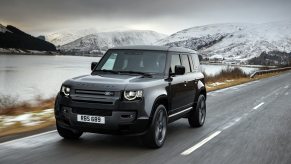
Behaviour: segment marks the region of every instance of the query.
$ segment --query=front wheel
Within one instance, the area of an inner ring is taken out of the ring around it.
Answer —
[[[198,98],[198,99],[197,103],[196,108],[193,109],[190,113],[188,117],[188,120],[190,127],[199,127],[203,126],[203,125],[205,121],[206,115],[206,102],[205,97],[204,95],[200,95]]]
[[[148,132],[143,137],[143,141],[145,145],[151,148],[161,148],[164,143],[166,137],[167,129],[167,114],[166,109],[164,105],[161,105],[157,106],[154,114],[152,123]]]
[[[74,131],[60,127],[61,126],[57,125],[57,130],[60,136],[64,138],[65,139],[77,139],[84,133],[79,131]]]

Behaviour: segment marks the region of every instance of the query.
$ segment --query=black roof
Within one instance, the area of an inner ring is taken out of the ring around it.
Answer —
[[[162,46],[145,45],[136,45],[134,46],[124,46],[111,48],[109,49],[120,50],[147,50],[164,51],[179,52],[196,53],[196,51],[189,49],[181,47]]]

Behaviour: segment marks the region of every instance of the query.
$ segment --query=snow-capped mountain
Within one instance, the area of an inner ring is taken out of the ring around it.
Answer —
[[[69,51],[88,52],[92,52],[101,53],[105,52],[108,48],[119,46],[132,45],[150,45],[167,36],[153,31],[133,30],[130,31],[109,32],[105,32],[88,35],[84,37],[78,39],[72,42],[62,46],[59,48],[63,51]]]
[[[188,48],[196,50],[205,57],[217,56],[221,56],[226,59],[236,59],[244,61],[259,56],[263,52],[277,51],[284,52],[291,52],[291,22],[271,22],[273,23],[257,24],[218,24],[208,25],[196,27],[191,28],[180,31],[172,35],[157,42],[156,44],[160,45],[164,45],[179,46]]]
[[[52,43],[57,46],[61,46],[71,42],[80,38],[86,36],[90,34],[96,33],[98,31],[95,29],[86,29],[82,30],[73,30],[61,31],[53,33],[46,35],[45,36],[45,37],[47,41]]]

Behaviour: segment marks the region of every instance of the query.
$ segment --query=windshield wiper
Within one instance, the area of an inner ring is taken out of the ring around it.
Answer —
[[[120,73],[124,73],[133,74],[137,74],[142,75],[148,77],[152,77],[152,74],[143,72],[133,71],[117,71]]]
[[[120,73],[118,71],[108,70],[105,69],[101,70],[94,70],[95,73],[95,71],[98,72],[107,72],[116,74]]]

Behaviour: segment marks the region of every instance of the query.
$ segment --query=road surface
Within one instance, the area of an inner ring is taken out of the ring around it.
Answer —
[[[47,163],[53,164],[62,163],[121,163],[136,163],[143,164],[154,163],[161,164],[165,163],[176,164],[192,163],[207,164],[231,164],[235,163],[244,164],[272,163],[277,164],[291,164],[291,72],[279,76],[252,82],[237,86],[208,93],[207,106],[207,120],[202,128],[190,129],[186,119],[182,119],[169,125],[167,138],[163,147],[156,150],[145,148],[137,138],[133,137],[115,136],[95,134],[85,134],[79,141],[68,141],[64,140],[58,135],[56,131],[51,131],[32,136],[3,143],[0,144],[0,163],[5,164],[22,163],[20,164]]]

